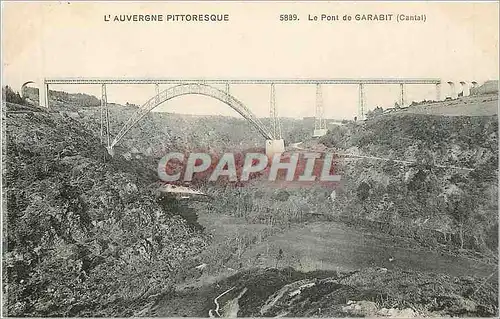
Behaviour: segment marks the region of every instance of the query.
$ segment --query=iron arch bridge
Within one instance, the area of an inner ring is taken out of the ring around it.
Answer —
[[[129,119],[120,130],[113,140],[108,146],[108,151],[112,152],[114,146],[119,143],[130,130],[145,116],[156,107],[165,102],[174,98],[185,95],[191,95],[191,94],[208,96],[218,100],[226,104],[237,112],[257,129],[262,136],[268,140],[273,140],[275,137],[265,127],[261,120],[254,115],[242,102],[230,94],[227,86],[225,91],[209,85],[197,83],[188,83],[174,86],[158,93],[142,105]]]
[[[40,85],[39,105],[48,108],[49,104],[48,94],[50,85],[57,84],[92,84],[101,85],[101,143],[104,143],[105,136],[108,152],[112,155],[114,146],[121,141],[131,128],[135,125],[149,112],[163,102],[181,95],[196,94],[209,96],[225,103],[235,110],[254,126],[266,139],[266,153],[281,152],[284,148],[284,142],[281,136],[281,125],[276,106],[276,90],[275,85],[316,85],[315,117],[313,135],[315,137],[323,136],[327,131],[327,126],[324,117],[324,111],[322,89],[323,85],[358,85],[358,112],[354,120],[365,120],[365,106],[366,102],[365,89],[366,85],[399,85],[400,89],[399,103],[400,107],[407,107],[406,94],[406,86],[411,85],[435,85],[436,93],[436,101],[442,100],[441,89],[442,80],[437,78],[282,78],[245,78],[241,79],[227,78],[107,78],[62,77],[64,78],[44,78],[42,87]],[[156,95],[139,108],[120,130],[115,138],[111,142],[106,85],[109,84],[125,85],[130,84],[154,84],[156,88]],[[269,129],[240,101],[229,94],[229,85],[247,85],[245,84],[270,85],[270,98]],[[452,99],[457,97],[454,82],[448,82],[450,90],[449,94]],[[177,85],[160,93],[159,86],[162,84]],[[469,87],[467,82],[461,81],[462,91],[461,96]],[[226,84],[226,90],[220,90],[213,86],[222,84]],[[476,86],[478,82],[472,81],[472,89]]]

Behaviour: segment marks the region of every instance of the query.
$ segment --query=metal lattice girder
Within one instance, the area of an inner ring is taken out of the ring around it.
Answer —
[[[316,84],[316,98],[315,119],[315,130],[325,129],[326,128],[324,120],[324,109],[323,105],[322,88],[321,84],[317,83],[319,84]]]
[[[41,107],[45,106],[46,108],[50,108],[49,97],[50,92],[49,85],[50,84],[46,83],[42,86],[43,88],[39,94],[39,101],[43,103],[44,104],[40,104]]]
[[[101,94],[100,113],[100,139],[101,145],[104,141],[104,109],[107,102],[105,90],[105,84],[102,84],[101,87]]]
[[[241,115],[248,121],[267,139],[275,140],[275,136],[267,130],[261,120],[256,117],[244,104],[233,96],[224,91],[208,85],[193,83],[189,83],[187,84],[182,84],[171,87],[161,92],[150,99],[139,108],[127,121],[110,144],[110,148],[112,148],[121,141],[131,128],[135,126],[138,122],[152,110],[159,105],[173,98],[185,95],[194,94],[209,96],[229,105],[233,109]]]
[[[272,122],[272,134],[275,139],[281,139],[282,137],[282,131],[281,122],[279,117],[278,112],[276,101],[276,92],[275,85],[271,83],[271,93],[270,118]]]
[[[364,86],[363,84],[359,84],[359,99],[358,112],[358,116],[360,120],[364,119],[364,105],[365,101]]]
[[[455,83],[451,81],[449,81],[447,82],[449,86],[450,96],[452,98],[454,98],[456,93],[455,90]]]
[[[103,114],[104,110],[104,103],[101,95],[100,113],[100,140],[101,144],[103,143],[104,127],[104,118]]]
[[[404,106],[406,102],[405,93],[405,87],[403,83],[401,83],[400,86],[400,106],[402,107]]]
[[[226,101],[226,104],[229,100],[230,91],[230,86],[229,82],[226,82],[225,85],[226,95],[228,96],[226,96],[228,99],[228,101]]]
[[[157,84],[178,84],[193,83],[210,85],[230,83],[231,84],[312,84],[401,84],[434,84],[441,83],[441,79],[435,78],[302,78],[282,79],[278,78],[274,79],[247,79],[215,78],[211,79],[181,78],[102,78],[64,77],[62,78],[48,78],[44,81],[48,84]]]
[[[155,83],[155,97],[156,95],[158,99],[159,98],[160,88],[158,83]]]
[[[275,85],[271,83],[270,103],[270,119],[272,131],[271,131],[273,136],[276,137],[278,136],[278,128],[277,117],[276,104],[276,100]]]
[[[100,137],[101,135],[101,144],[103,141],[103,137],[105,131],[107,147],[108,146],[110,145],[110,131],[109,112],[107,100],[107,93],[106,84],[102,84],[101,87],[101,106],[100,110],[101,126],[100,128],[101,132]]]
[[[460,81],[461,87],[461,92],[463,96],[465,96],[467,92],[468,87],[466,82],[464,81]]]
[[[275,137],[274,135],[275,139],[282,139],[282,124],[280,118],[277,113],[276,118],[276,119],[278,130],[277,134]]]

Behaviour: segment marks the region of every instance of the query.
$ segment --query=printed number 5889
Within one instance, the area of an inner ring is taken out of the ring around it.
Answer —
[[[298,19],[298,18],[297,14],[283,14],[281,15],[280,16],[280,21],[297,21]]]

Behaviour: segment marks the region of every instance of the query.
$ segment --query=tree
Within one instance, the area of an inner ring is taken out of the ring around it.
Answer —
[[[363,182],[358,186],[357,191],[357,195],[360,201],[364,201],[367,199],[368,199],[370,192],[370,186],[367,182]]]
[[[16,104],[23,105],[25,104],[25,99],[20,96],[19,92],[14,92],[12,88],[8,86],[5,86],[2,90],[3,99],[4,101]]]
[[[458,194],[453,194],[449,199],[448,203],[450,210],[449,212],[452,217],[457,228],[458,233],[460,241],[460,248],[464,249],[464,231],[468,225],[472,222],[474,213],[477,208],[477,203],[474,198],[468,191],[463,191]]]
[[[375,109],[368,111],[366,115],[367,119],[375,117],[379,115],[383,114],[383,108],[377,106]]]

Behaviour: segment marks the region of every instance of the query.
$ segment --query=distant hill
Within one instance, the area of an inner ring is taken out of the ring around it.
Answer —
[[[453,99],[448,98],[443,101],[428,100],[418,101],[413,101],[408,107],[382,109],[382,112],[378,112],[372,113],[377,109],[369,111],[368,117],[389,116],[401,114],[422,114],[431,115],[454,116],[490,116],[498,114],[498,80],[491,80],[471,90],[470,95],[466,96],[461,96],[457,98]]]
[[[100,99],[92,95],[87,94],[83,93],[68,93],[63,91],[59,91],[49,90],[49,102],[51,106],[68,106],[85,107],[100,106]],[[25,89],[24,96],[30,100],[37,105],[39,100],[39,88],[27,87]]]
[[[498,94],[482,94],[480,95],[472,95],[456,99],[437,102],[433,102],[412,106],[398,112],[390,113],[393,114],[409,113],[414,114],[440,115],[447,116],[490,116],[498,114]]]
[[[478,87],[474,88],[471,89],[471,95],[475,95],[494,94],[498,94],[498,90],[499,82],[498,80],[489,80],[491,81],[486,81],[485,83]]]

